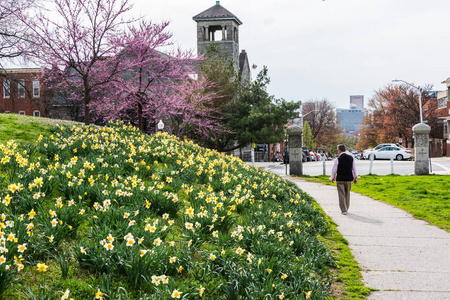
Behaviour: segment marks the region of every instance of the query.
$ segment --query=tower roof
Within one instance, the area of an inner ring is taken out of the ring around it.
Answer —
[[[244,24],[237,18],[237,17],[225,8],[224,7],[220,5],[220,1],[216,1],[216,5],[215,5],[193,17],[193,18],[196,22],[200,21],[204,21],[218,19],[224,20],[228,19],[230,20],[234,20],[240,25]]]

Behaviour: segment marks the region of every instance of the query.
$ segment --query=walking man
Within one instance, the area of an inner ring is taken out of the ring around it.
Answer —
[[[345,145],[338,145],[338,157],[335,159],[331,174],[330,180],[334,183],[336,180],[339,200],[339,204],[342,214],[346,215],[349,208],[350,202],[350,193],[352,181],[356,184],[357,182],[357,173],[355,165],[355,161],[353,157],[345,152],[346,150]]]

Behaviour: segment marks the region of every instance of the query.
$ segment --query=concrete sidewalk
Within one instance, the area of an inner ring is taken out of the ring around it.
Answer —
[[[362,269],[363,281],[367,286],[379,290],[372,293],[367,299],[379,299],[394,300],[398,299],[419,300],[437,300],[450,299],[450,233],[429,225],[423,221],[415,219],[408,213],[400,209],[352,192],[350,209],[348,215],[341,215],[339,208],[336,187],[319,184],[292,177],[283,177],[292,181],[316,200],[328,216],[336,223],[341,234],[348,240],[350,249]]]

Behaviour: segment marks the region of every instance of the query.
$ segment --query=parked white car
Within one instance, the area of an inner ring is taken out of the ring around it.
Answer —
[[[405,149],[404,147],[398,144],[388,143],[378,144],[375,148],[371,149],[368,149],[364,150],[362,155],[364,159],[369,159],[369,155],[374,151],[378,150],[385,147],[396,147],[400,148]]]
[[[402,148],[395,146],[387,146],[389,147],[384,147],[380,149],[374,150],[369,154],[369,160],[371,155],[375,159],[394,159],[399,160],[408,159],[412,157],[412,154],[410,150],[403,148]]]
[[[321,156],[320,161],[324,161],[328,160],[327,156],[325,155],[327,154],[321,153],[320,154],[320,158]]]

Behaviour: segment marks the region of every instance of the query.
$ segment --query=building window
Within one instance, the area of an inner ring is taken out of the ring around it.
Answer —
[[[33,116],[36,117],[40,117],[40,111],[39,110],[35,110],[34,112],[33,110]]]
[[[439,98],[438,101],[438,109],[446,108],[447,106],[447,99],[449,98],[445,97],[441,97],[443,98]]]
[[[40,81],[36,79],[34,80],[33,81],[33,97],[37,98],[40,97]]]
[[[25,115],[25,111],[21,110],[17,113],[20,115]]]
[[[18,81],[18,97],[21,98],[25,98],[25,81],[22,79]]]
[[[8,80],[4,80],[3,83],[3,98],[10,98],[10,81]]]

